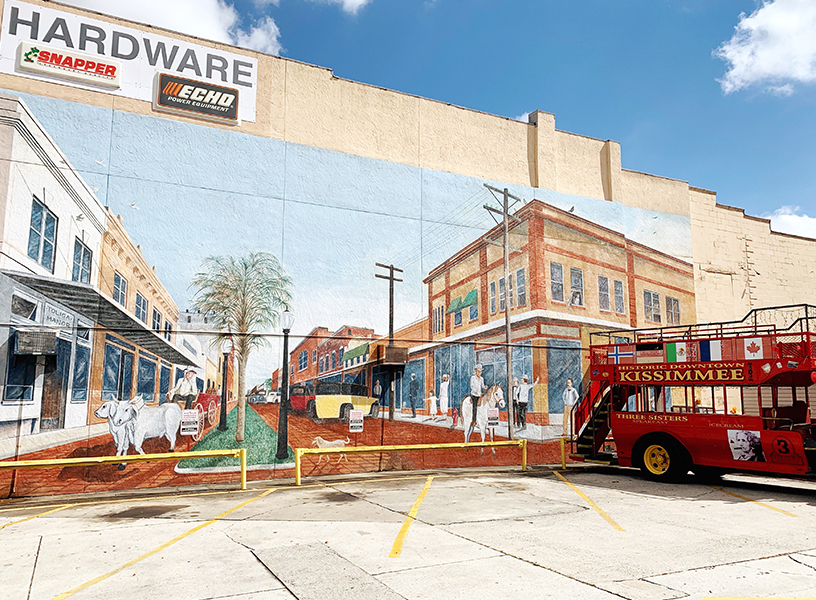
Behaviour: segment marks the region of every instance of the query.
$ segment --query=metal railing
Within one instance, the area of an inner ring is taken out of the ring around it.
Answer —
[[[90,466],[104,464],[119,464],[137,462],[146,462],[168,460],[177,460],[225,456],[240,459],[241,489],[246,490],[246,474],[247,468],[246,449],[209,450],[182,452],[112,456],[85,457],[15,461],[0,461],[0,470],[5,469],[9,470],[71,466]]]
[[[302,456],[307,455],[324,455],[339,454],[396,452],[450,449],[466,449],[478,447],[492,447],[513,446],[520,447],[522,451],[521,463],[522,471],[527,471],[527,439],[486,442],[404,445],[364,446],[337,448],[295,448],[295,485],[301,485],[301,474]]]

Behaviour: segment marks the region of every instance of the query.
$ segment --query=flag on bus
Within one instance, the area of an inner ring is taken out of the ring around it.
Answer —
[[[700,354],[700,362],[723,361],[723,349],[721,340],[703,340],[699,342]]]
[[[611,359],[613,364],[630,364],[634,363],[634,345],[615,345],[613,351],[608,353],[608,359]]]
[[[681,362],[687,362],[688,360],[687,342],[674,342],[665,344],[666,352],[666,362],[672,363]]]
[[[772,358],[772,345],[769,338],[763,337],[754,337],[752,338],[743,338],[736,343],[737,358],[747,360],[760,360],[766,358]]]
[[[662,343],[647,343],[643,344],[636,344],[635,361],[637,364],[660,363],[664,362],[664,349]]]

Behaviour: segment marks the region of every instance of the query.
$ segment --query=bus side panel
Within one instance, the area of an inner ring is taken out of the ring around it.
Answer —
[[[633,466],[633,449],[638,440],[646,434],[666,434],[676,439],[693,455],[696,446],[693,427],[689,419],[683,415],[676,415],[669,413],[651,413],[613,412],[611,416],[612,431],[616,446],[619,465],[625,466]]]
[[[677,415],[654,413],[612,413],[612,430],[616,444],[619,464],[632,467],[632,449],[641,437],[648,434],[668,434],[678,440],[690,454],[694,464],[735,470],[790,474],[806,474],[809,468],[804,449],[802,436],[796,431],[774,430],[762,430],[762,421],[759,417],[724,415],[705,415],[699,414]]]

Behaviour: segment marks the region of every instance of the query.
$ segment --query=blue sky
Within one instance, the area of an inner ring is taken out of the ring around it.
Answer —
[[[64,0],[70,3],[210,38],[254,48],[333,69],[337,76],[398,90],[509,117],[520,117],[534,108],[555,113],[557,129],[621,142],[624,168],[685,180],[694,186],[715,190],[721,203],[745,208],[750,215],[775,215],[774,228],[816,236],[816,192],[816,118],[816,0],[517,0],[501,2],[482,0],[176,0],[168,7],[166,0]],[[719,48],[726,50],[731,60],[716,55]]]

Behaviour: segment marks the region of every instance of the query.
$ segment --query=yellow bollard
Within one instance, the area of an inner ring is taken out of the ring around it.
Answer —
[[[562,471],[566,469],[565,446],[565,441],[564,437],[560,437],[559,440],[560,445],[561,461],[561,465]]]
[[[296,486],[301,486],[301,458],[302,448],[295,448],[295,482]]]
[[[522,448],[522,470],[523,472],[527,470],[527,442],[526,438],[521,440]]]
[[[247,450],[244,448],[239,449],[239,454],[241,466],[241,490],[246,490],[247,484]]]

